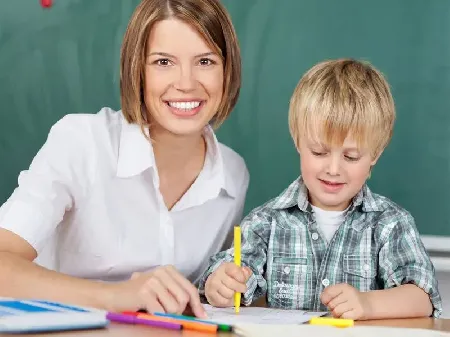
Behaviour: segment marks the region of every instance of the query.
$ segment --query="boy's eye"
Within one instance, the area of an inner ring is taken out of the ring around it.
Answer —
[[[345,158],[349,161],[357,161],[361,158],[357,157],[347,156],[346,154]]]
[[[216,62],[211,59],[207,58],[203,58],[199,60],[200,65],[207,66],[209,66],[215,64]]]
[[[324,156],[326,153],[325,152],[315,151],[311,150],[311,153],[315,156]]]

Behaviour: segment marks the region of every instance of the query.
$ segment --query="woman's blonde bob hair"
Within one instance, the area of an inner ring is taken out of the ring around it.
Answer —
[[[142,0],[135,10],[129,22],[124,38],[121,50],[120,75],[120,84],[121,106],[123,114],[128,122],[138,124],[143,128],[149,125],[149,115],[144,100],[144,73],[148,38],[152,28],[155,23],[166,19],[173,18],[180,20],[190,25],[204,38],[206,42],[216,53],[222,57],[224,66],[224,89],[222,101],[212,122],[214,127],[220,126],[227,118],[237,102],[241,85],[241,62],[240,49],[235,31],[228,13],[218,0]]]
[[[300,80],[291,98],[289,112],[289,123],[290,133],[298,150],[301,139],[305,139],[329,146],[341,146],[346,138],[350,136],[357,142],[359,146],[368,148],[374,158],[381,154],[391,140],[396,113],[393,98],[388,84],[381,72],[367,62],[350,59],[336,59],[322,62],[312,67]]]

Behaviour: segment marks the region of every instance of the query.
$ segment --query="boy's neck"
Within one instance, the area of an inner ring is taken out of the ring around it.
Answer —
[[[352,200],[347,201],[337,205],[333,205],[329,206],[330,205],[325,205],[312,196],[309,192],[308,195],[308,200],[311,205],[322,210],[323,211],[332,211],[336,212],[345,211],[349,208],[352,202]]]
[[[317,209],[322,212],[331,213],[341,214],[347,212],[349,210],[350,206],[350,204],[344,209],[343,210],[339,209],[340,210],[334,209],[326,209],[316,206],[312,204],[311,203],[312,208],[316,210]]]

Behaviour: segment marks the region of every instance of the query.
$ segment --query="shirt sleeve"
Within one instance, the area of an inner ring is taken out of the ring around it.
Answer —
[[[87,193],[85,189],[86,173],[83,168],[88,159],[83,157],[82,144],[85,137],[82,136],[73,116],[66,116],[56,123],[51,129],[46,141],[33,159],[28,169],[20,173],[18,180],[18,185],[5,203],[0,207],[0,227],[8,230],[20,236],[25,240],[39,253],[45,245],[48,238],[52,236],[58,224],[62,221],[66,211],[70,210],[74,204],[74,200]]]
[[[266,257],[268,242],[270,235],[271,223],[267,220],[265,216],[257,212],[248,215],[241,223],[241,264],[248,267],[252,270],[252,274],[247,283],[247,290],[242,299],[243,305],[250,305],[253,301],[266,294],[267,290],[267,285],[264,276],[266,265]],[[199,282],[199,291],[202,296],[205,292],[205,284],[207,279],[223,262],[234,262],[234,245],[229,249],[221,252],[215,255],[211,258],[209,266]]]
[[[242,221],[245,204],[246,197],[249,184],[249,174],[247,168],[245,167],[244,175],[243,176],[243,180],[239,192],[237,200],[237,206],[235,216],[233,223],[236,224],[240,223]]]
[[[434,267],[419,236],[413,217],[408,214],[402,219],[394,224],[389,233],[385,233],[386,240],[380,251],[379,260],[380,275],[384,284],[384,288],[390,288],[408,283],[414,284],[425,291],[429,295],[433,308],[433,316],[437,318],[442,314],[442,304],[440,296]]]
[[[244,172],[242,182],[236,198],[236,209],[235,214],[231,223],[230,229],[228,232],[227,237],[223,245],[221,250],[227,249],[232,245],[233,241],[233,231],[234,225],[239,224],[243,220],[243,216],[246,198],[248,188],[249,184],[249,175],[248,171],[246,167],[244,167]]]

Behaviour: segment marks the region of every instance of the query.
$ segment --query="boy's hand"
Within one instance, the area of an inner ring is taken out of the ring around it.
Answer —
[[[366,293],[361,292],[347,284],[344,283],[330,286],[325,288],[321,295],[321,302],[328,307],[334,317],[358,320],[368,319],[369,315],[370,304]]]
[[[205,285],[205,296],[210,304],[217,307],[229,307],[234,305],[233,301],[235,292],[245,293],[247,289],[246,283],[252,273],[248,267],[240,267],[233,263],[227,262],[220,265],[218,269],[209,276]]]

